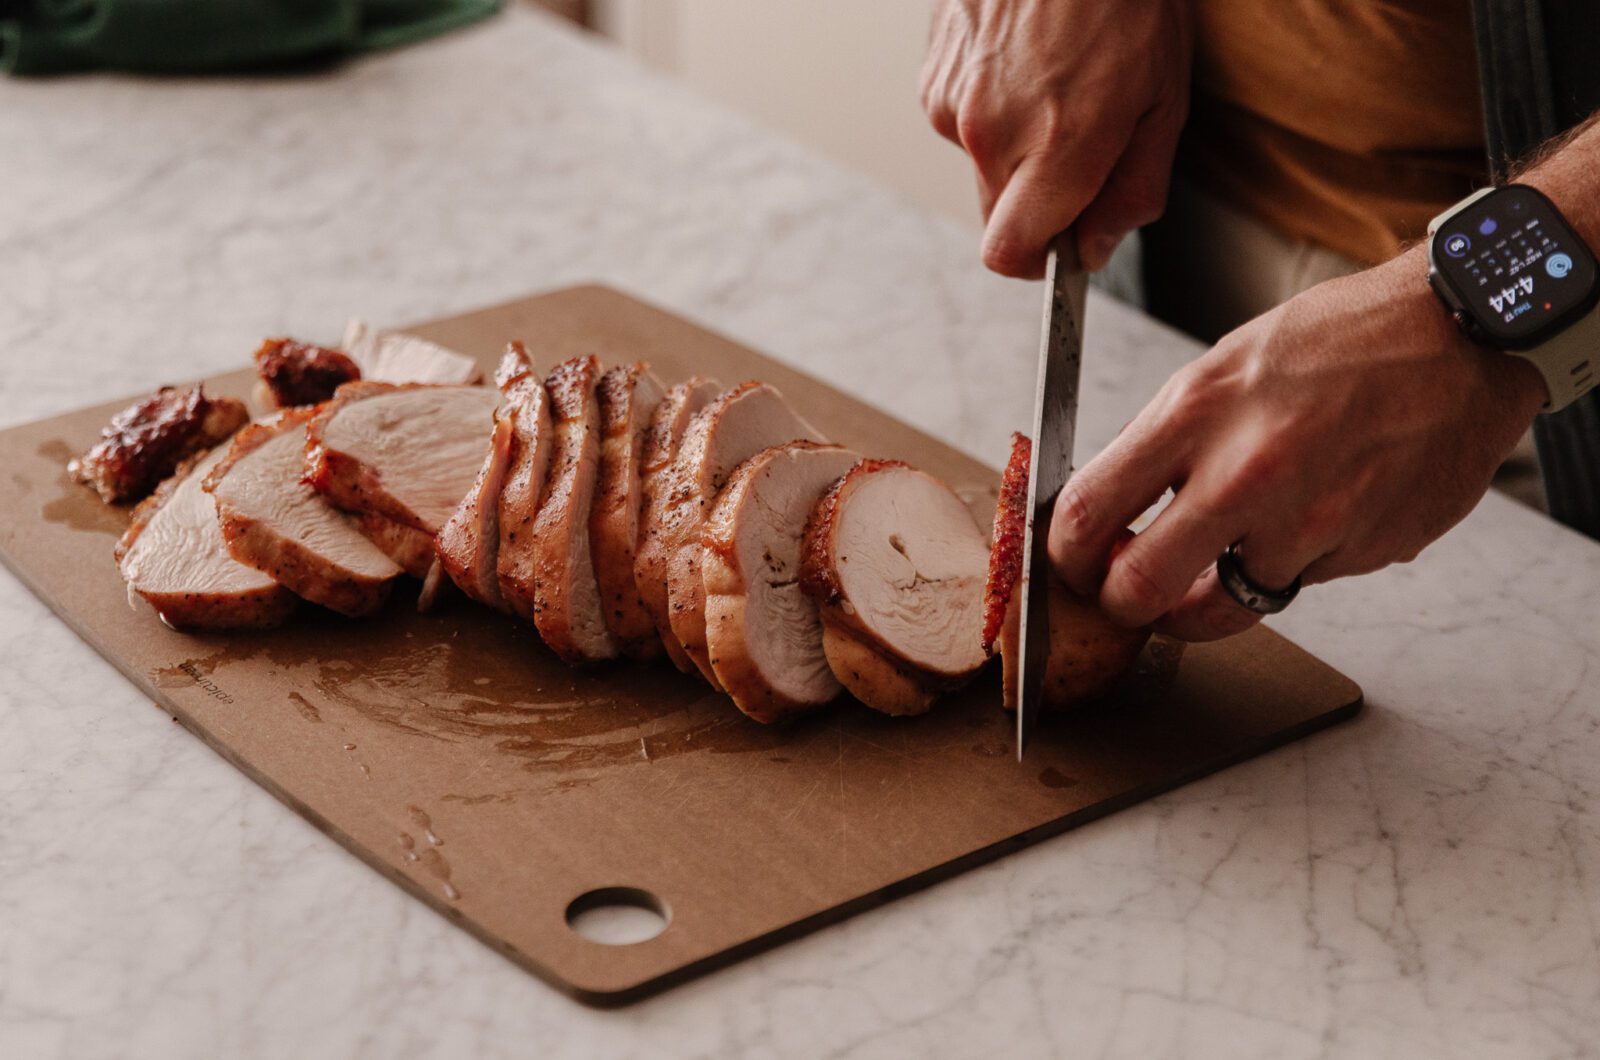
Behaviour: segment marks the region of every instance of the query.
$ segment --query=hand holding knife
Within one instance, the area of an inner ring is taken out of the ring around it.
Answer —
[[[1049,643],[1048,618],[1048,532],[1055,501],[1071,475],[1081,369],[1083,325],[1087,278],[1080,265],[1071,231],[1058,234],[1049,249],[1045,279],[1046,299],[1040,350],[1021,582],[1017,710],[1017,757],[1021,760],[1039,714]]]

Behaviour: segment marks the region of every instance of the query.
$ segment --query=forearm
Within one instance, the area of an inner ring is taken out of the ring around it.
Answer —
[[[1600,247],[1600,111],[1587,121],[1541,148],[1535,155],[1513,172],[1513,180],[1534,187],[1551,199],[1592,251]]]

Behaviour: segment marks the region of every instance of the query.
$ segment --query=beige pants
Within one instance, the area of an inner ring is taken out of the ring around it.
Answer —
[[[1205,341],[1214,342],[1238,326],[1319,283],[1361,270],[1362,264],[1323,247],[1287,238],[1252,216],[1184,182],[1175,179],[1164,218],[1142,231],[1138,246],[1139,261],[1122,266],[1140,268],[1145,307],[1153,315]],[[1547,510],[1531,432],[1525,436],[1494,478],[1494,487],[1532,507]]]

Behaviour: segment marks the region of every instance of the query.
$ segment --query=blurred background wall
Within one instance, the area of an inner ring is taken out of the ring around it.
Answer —
[[[973,223],[979,221],[970,172],[960,152],[933,133],[921,111],[917,89],[933,0],[574,0],[548,0],[556,6],[573,9],[595,29],[644,62],[680,78],[702,94],[734,108],[853,168],[866,172],[922,206]]]

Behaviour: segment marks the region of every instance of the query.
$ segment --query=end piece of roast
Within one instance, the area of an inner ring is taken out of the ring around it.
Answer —
[[[77,481],[93,487],[107,503],[126,503],[144,498],[187,459],[226,440],[250,420],[245,404],[233,398],[209,398],[200,384],[187,389],[166,387],[118,412],[101,432],[101,438],[86,454],[69,462],[68,473]]]
[[[824,629],[824,647],[832,672],[855,697],[870,707],[891,714],[916,714],[928,709],[940,693],[966,682],[987,660],[982,643],[983,593],[989,545],[963,501],[944,483],[899,461],[866,460],[857,464],[830,488],[813,510],[806,529],[802,557],[802,586],[819,603]]]
[[[739,464],[767,448],[800,439],[819,440],[816,430],[794,413],[774,386],[758,382],[746,382],[726,393],[694,416],[684,435],[674,467],[672,483],[657,531],[650,539],[649,577],[664,580],[667,586],[666,626],[661,635],[674,638],[706,680],[720,690],[721,686],[710,663],[705,632],[705,593],[701,569],[703,527],[721,490]]]
[[[799,587],[802,536],[811,511],[824,492],[859,461],[859,455],[838,446],[798,441],[770,448],[741,464],[721,493],[704,530],[702,568],[706,598],[705,631],[711,664],[724,689],[743,713],[762,723],[776,722],[823,706],[837,697],[843,688],[828,665],[817,604]]]
[[[1048,587],[1049,646],[1040,704],[1045,710],[1066,710],[1102,695],[1134,662],[1150,636],[1148,629],[1127,630],[1114,624],[1095,604],[1074,594],[1051,570]],[[1030,438],[1019,433],[1013,434],[1011,454],[1004,473],[993,528],[993,540],[984,605],[984,650],[998,653],[1002,660],[1003,706],[1014,711],[1019,690],[1017,666],[1020,628],[1020,585],[1031,452]]]
[[[643,480],[641,472],[645,433],[664,396],[662,386],[644,362],[610,368],[601,376],[598,388],[600,435],[597,490],[590,515],[590,532],[594,566],[602,598],[606,624],[624,654],[634,659],[649,659],[661,654],[661,641],[649,612],[645,609],[633,572],[639,535]]]
[[[256,351],[253,358],[260,381],[257,397],[267,406],[276,409],[317,404],[332,398],[338,386],[361,378],[360,368],[341,351],[285,338],[268,338]]]
[[[661,539],[671,494],[676,459],[684,433],[695,414],[715,400],[723,389],[717,381],[695,376],[670,388],[653,415],[643,441],[641,457],[640,529],[635,548],[634,583],[661,645],[677,667],[687,673],[694,664],[670,631],[668,589],[664,573],[665,544]]]
[[[269,422],[249,425],[236,436],[227,454],[207,476],[204,487],[215,498],[223,536],[234,559],[266,574],[301,597],[351,617],[369,614],[381,606],[402,569],[360,529],[353,518],[335,508],[303,480],[306,427],[313,410],[286,410]]]
[[[227,452],[227,446],[219,446],[208,453],[189,459],[134,511],[131,524],[116,547],[115,556],[130,593],[145,598],[167,625],[182,631],[262,630],[280,624],[296,606],[297,598],[269,576],[232,558],[223,539],[214,498],[201,487],[206,477]]]

